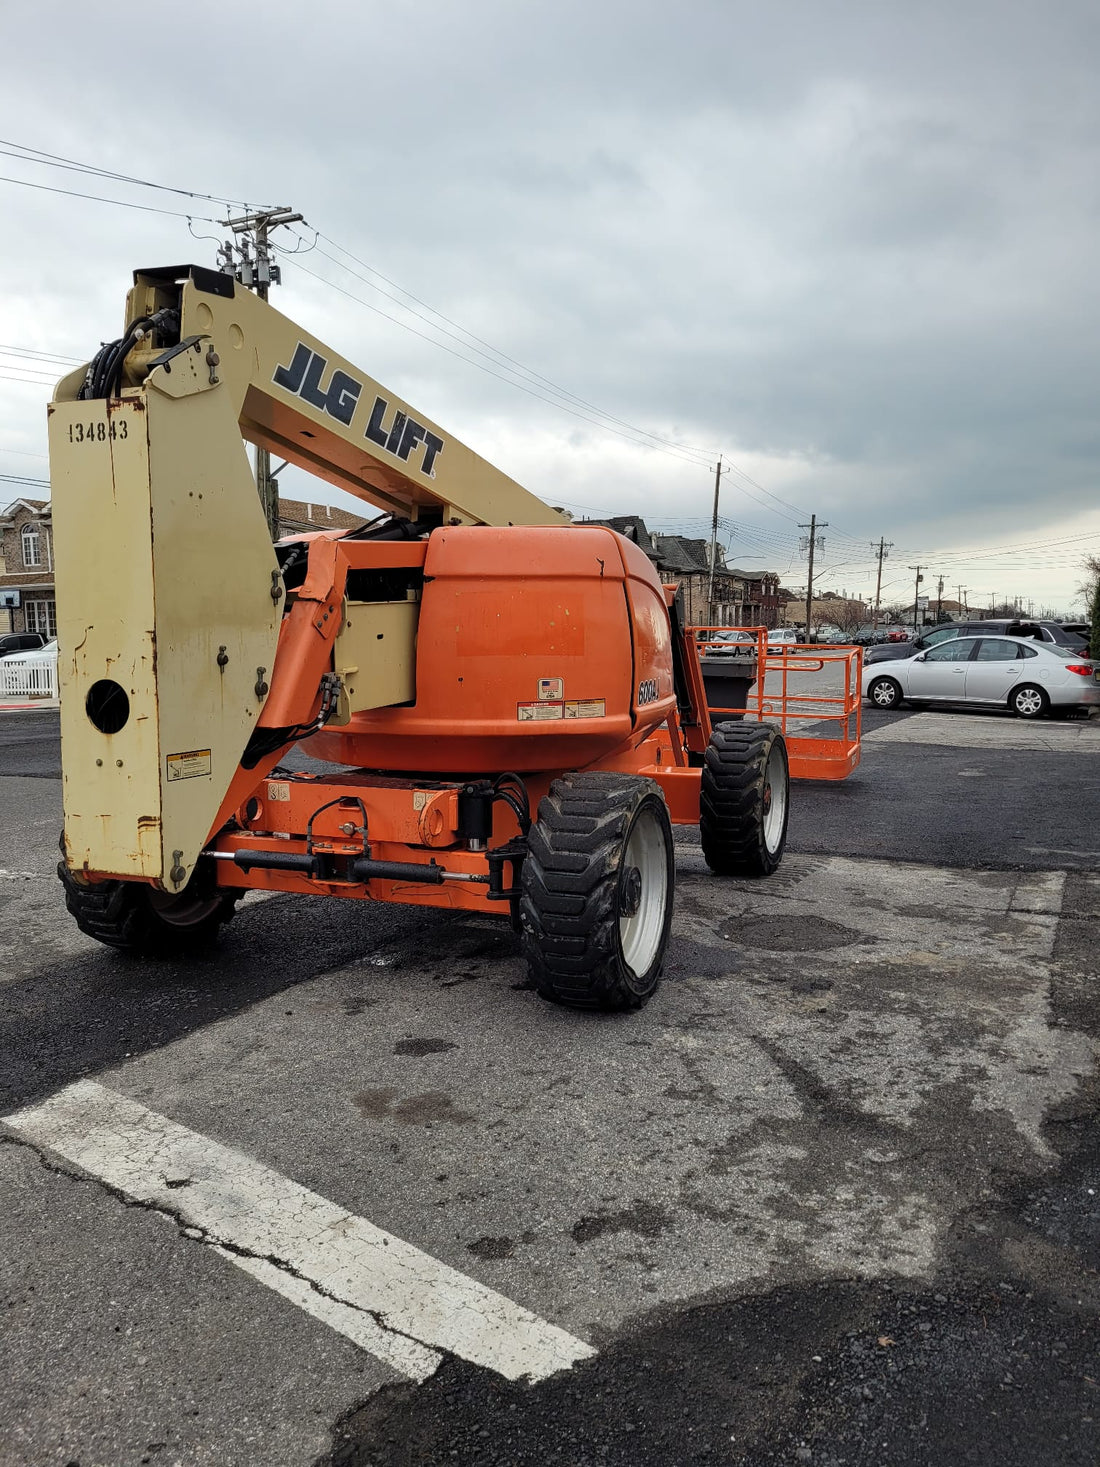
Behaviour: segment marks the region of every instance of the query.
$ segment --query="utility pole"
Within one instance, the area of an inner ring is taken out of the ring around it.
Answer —
[[[917,619],[918,613],[919,587],[924,578],[921,572],[923,568],[919,565],[907,567],[915,572],[915,584],[914,607],[913,623],[914,631],[916,631],[918,624]]]
[[[828,522],[821,522],[820,527],[816,519],[816,515],[812,513],[810,525],[800,524],[799,528],[809,530],[808,551],[809,551],[805,625],[806,641],[809,642],[811,637],[811,624],[813,593],[814,565],[815,548],[818,528],[828,528]]]
[[[714,597],[714,583],[716,562],[720,483],[723,471],[721,455],[719,455],[715,473],[712,531],[710,546],[710,566],[708,586],[708,616],[712,625],[716,624]]]
[[[883,560],[888,554],[889,550],[893,548],[893,542],[887,543],[881,537],[877,549],[872,542],[871,548],[877,552],[878,566],[876,588],[872,620],[872,630],[877,629],[880,605],[882,571],[883,567]]]
[[[245,237],[238,249],[241,259],[240,266],[235,269],[233,263],[233,245],[228,241],[219,255],[223,270],[234,275],[245,286],[254,290],[263,301],[268,299],[270,285],[280,283],[281,276],[280,267],[272,263],[269,239],[270,231],[279,226],[305,221],[303,215],[288,208],[275,208],[220,221],[236,235]],[[265,448],[255,447],[255,471],[258,491],[273,542],[279,537],[279,510],[277,481],[270,468],[270,452]]]
[[[942,599],[944,583],[944,578],[941,574],[938,578],[937,601],[937,625],[942,621]]]
[[[957,587],[958,595],[958,609],[965,614],[965,608],[964,593],[965,589],[960,583]]]

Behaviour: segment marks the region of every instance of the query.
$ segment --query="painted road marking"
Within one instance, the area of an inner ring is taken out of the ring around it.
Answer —
[[[1100,721],[1094,719],[1074,725],[1045,724],[1039,725],[991,715],[968,715],[961,713],[920,713],[876,728],[862,735],[862,743],[927,744],[959,748],[1042,750],[1053,752],[1100,752]]]
[[[49,1149],[130,1198],[160,1210],[233,1263],[407,1376],[422,1381],[437,1368],[444,1350],[508,1378],[540,1380],[595,1354],[595,1349],[500,1294],[236,1150],[227,1148],[91,1081],[79,1081],[41,1103],[4,1118],[7,1126],[34,1144]]]

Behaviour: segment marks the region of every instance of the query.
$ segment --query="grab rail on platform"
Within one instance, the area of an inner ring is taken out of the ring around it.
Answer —
[[[787,743],[792,778],[840,781],[852,773],[860,761],[862,649],[853,646],[786,644],[768,646],[766,628],[752,627],[733,628],[703,625],[689,628],[697,658],[721,658],[723,664],[748,663],[745,653],[731,654],[731,644],[720,635],[734,630],[755,636],[755,679],[747,694],[744,713],[713,710],[712,723],[738,718],[778,723]]]

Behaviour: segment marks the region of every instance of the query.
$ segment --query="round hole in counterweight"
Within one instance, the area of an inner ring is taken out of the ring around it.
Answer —
[[[129,698],[124,689],[114,680],[104,679],[94,683],[87,694],[85,706],[88,717],[95,727],[103,734],[112,734],[121,730],[128,721],[130,710]]]

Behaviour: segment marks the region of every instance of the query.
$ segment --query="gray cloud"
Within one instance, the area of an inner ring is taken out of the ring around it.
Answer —
[[[922,554],[1099,533],[1095,384],[1100,373],[1096,271],[1100,117],[1094,78],[1100,18],[1092,3],[842,4],[628,3],[438,3],[268,5],[261,28],[210,3],[115,18],[58,6],[5,17],[3,135],[143,177],[299,206],[314,225],[501,349],[615,415],[667,437],[731,455],[782,499],[840,523],[855,546],[880,534]],[[443,354],[317,283],[289,261],[279,304],[470,441],[547,497],[686,523],[709,515],[708,471],[675,457],[638,451]],[[190,241],[185,222],[2,186],[4,341],[84,353],[116,329],[131,268],[212,254],[212,243]],[[1068,605],[1078,578],[1072,548],[972,565],[963,580],[1000,585],[1015,564],[1020,591]],[[788,557],[802,516],[729,480],[729,515]],[[2,449],[41,447],[36,389],[0,382],[0,468],[16,471]],[[181,202],[0,159],[0,173],[178,208]],[[396,308],[316,252],[296,262],[393,313]],[[733,552],[748,560],[749,531]]]

